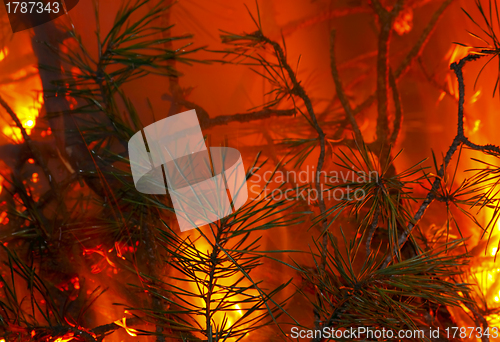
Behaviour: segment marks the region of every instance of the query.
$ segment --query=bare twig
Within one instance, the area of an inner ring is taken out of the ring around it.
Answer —
[[[189,109],[195,109],[202,129],[210,128],[215,126],[228,124],[232,122],[249,122],[273,117],[292,116],[296,113],[295,109],[282,110],[266,108],[259,111],[255,111],[251,112],[217,116],[213,118],[211,118],[206,110],[202,107],[192,102],[182,99],[175,99],[177,103]],[[173,101],[174,99],[168,94],[162,94],[162,100]]]
[[[360,142],[364,141],[360,130],[358,126],[353,113],[352,108],[344,92],[342,84],[337,68],[336,64],[335,49],[335,30],[332,30],[331,34],[330,43],[330,50],[331,70],[332,76],[334,80],[336,88],[337,95],[343,107],[346,114],[347,119],[351,125],[357,141]]]
[[[434,14],[422,33],[417,42],[403,61],[395,71],[395,76],[396,80],[405,74],[415,60],[421,53],[424,47],[428,41],[432,33],[435,29],[438,21],[442,16],[447,7],[455,0],[445,0],[442,4]]]
[[[397,86],[397,82],[391,70],[389,76],[389,81],[392,91],[393,95],[393,99],[395,107],[395,119],[393,123],[393,129],[389,143],[394,144],[398,137],[401,128],[403,115],[402,113],[402,109],[400,95]]]
[[[411,65],[414,61],[422,52],[428,41],[430,36],[434,30],[438,21],[442,16],[445,10],[450,4],[454,0],[446,0],[434,14],[414,46],[410,51],[403,61],[398,67],[395,72],[394,76],[396,81],[405,74]],[[363,102],[353,109],[353,114],[356,115],[364,110],[370,106],[377,99],[376,92],[363,101]]]
[[[300,98],[303,102],[309,115],[313,128],[317,131],[320,147],[320,153],[317,164],[315,178],[315,187],[318,197],[318,205],[320,210],[320,214],[323,218],[321,222],[321,232],[323,235],[320,270],[321,274],[325,272],[327,254],[328,238],[327,230],[328,226],[326,216],[325,218],[326,208],[320,182],[320,175],[325,161],[326,149],[326,136],[317,119],[311,100],[299,81],[298,81],[294,72],[288,63],[286,56],[282,48],[278,43],[271,40],[258,31],[257,34],[260,39],[273,47],[277,58],[280,64],[284,69],[290,79],[293,88],[290,89],[290,93]],[[318,319],[315,324],[319,325]]]
[[[304,19],[299,20],[288,24],[283,27],[282,32],[283,36],[288,36],[297,31],[328,20],[354,14],[364,13],[368,13],[372,11],[369,7],[363,6],[358,7],[346,8],[336,9],[328,11],[322,11],[321,14],[313,16],[304,20]]]
[[[380,29],[378,41],[377,72],[377,88],[376,92],[377,96],[377,108],[378,112],[377,119],[377,124],[376,131],[377,141],[381,146],[388,135],[388,101],[389,57],[389,43],[392,30],[393,21],[402,8],[403,2],[402,0],[397,1],[393,9],[389,12],[380,4],[378,0],[373,1],[374,8],[379,18],[380,25]]]
[[[208,120],[202,127],[210,127],[227,124],[231,122],[248,122],[256,120],[265,119],[273,117],[292,116],[296,113],[295,109],[280,110],[274,109],[269,109],[267,108],[262,110],[258,111],[237,114],[217,116]]]

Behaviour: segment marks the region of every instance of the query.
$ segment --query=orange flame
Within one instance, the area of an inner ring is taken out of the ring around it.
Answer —
[[[5,49],[0,50],[0,62],[4,59],[6,58],[9,53],[9,51],[7,47],[3,48]],[[0,342],[2,342],[2,340],[0,340]],[[5,341],[4,339],[3,341]]]
[[[129,335],[134,337],[138,335],[136,334],[138,331],[132,328],[127,327],[126,323],[126,319],[125,317],[120,320],[114,321],[114,325],[115,324],[125,329],[126,331]]]
[[[69,333],[64,336],[65,337],[60,337],[53,342],[69,342],[73,340],[74,340],[74,335],[73,333]]]

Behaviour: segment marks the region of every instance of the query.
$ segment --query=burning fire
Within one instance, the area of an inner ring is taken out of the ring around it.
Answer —
[[[30,66],[23,69],[16,71],[9,75],[13,81],[0,86],[0,91],[9,95],[9,102],[19,119],[27,133],[30,134],[35,125],[39,112],[43,105],[42,86],[38,71],[34,66]],[[5,117],[9,124],[3,126],[2,133],[10,139],[18,143],[23,141],[21,130],[13,124],[9,118]],[[0,66],[3,61],[8,59],[11,55],[7,47],[0,51]],[[27,47],[31,48],[28,43]]]
[[[0,62],[5,59],[9,52],[8,48],[3,48],[5,49],[0,50]],[[1,339],[0,342],[2,341]]]
[[[115,324],[125,329],[127,333],[131,336],[135,337],[136,336],[138,331],[132,328],[127,327],[126,321],[126,317],[125,317],[120,320],[114,321],[114,325]],[[124,312],[127,313],[127,311]]]
[[[224,325],[224,329],[230,329],[232,325],[236,323],[244,314],[244,309],[238,304],[230,305],[231,309],[222,310],[215,313],[212,318],[213,322],[216,324]],[[197,306],[206,308],[206,302],[203,295],[207,293],[207,289],[197,284],[190,282],[189,285],[191,288],[190,290],[195,293],[199,293],[200,295],[189,300],[194,301]],[[211,247],[208,242],[202,238],[195,240],[195,246],[200,253],[209,253]],[[217,284],[221,287],[230,286],[240,277],[237,275],[233,275],[218,280]],[[215,301],[224,300],[222,294],[212,294],[212,300]],[[198,316],[197,320],[200,326],[205,326],[206,322],[205,317]],[[246,299],[242,294],[234,296],[236,301]],[[195,272],[197,277],[202,278],[206,276],[203,272]],[[235,338],[231,338],[227,341],[235,341]],[[213,302],[212,306],[216,306]],[[229,304],[231,303],[228,299]]]

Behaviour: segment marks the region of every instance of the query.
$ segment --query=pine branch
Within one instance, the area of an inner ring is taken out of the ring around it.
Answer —
[[[464,144],[472,149],[488,153],[500,154],[500,147],[491,144],[483,145],[479,145],[472,143],[464,133],[464,115],[465,87],[462,70],[466,63],[476,60],[487,55],[496,54],[496,51],[487,50],[483,50],[478,54],[470,54],[460,60],[451,64],[450,68],[455,72],[459,87],[458,114],[457,133],[445,156],[430,190],[425,199],[415,214],[412,221],[408,223],[406,231],[399,237],[398,244],[386,259],[382,266],[383,269],[390,263],[392,258],[403,246],[411,234],[413,229],[419,222],[432,202],[436,197],[437,191],[441,184],[442,179],[452,157],[460,145]]]

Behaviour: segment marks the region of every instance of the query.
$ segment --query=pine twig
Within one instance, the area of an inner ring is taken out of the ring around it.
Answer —
[[[422,204],[416,212],[412,221],[408,223],[407,230],[398,238],[398,244],[384,262],[381,267],[382,269],[387,267],[392,260],[392,256],[396,254],[397,249],[401,249],[406,242],[413,229],[419,222],[425,213],[427,209],[436,197],[436,192],[441,184],[441,180],[447,167],[450,162],[452,157],[460,145],[463,144],[475,150],[487,153],[493,153],[500,154],[500,147],[490,144],[482,145],[478,145],[470,141],[464,134],[464,113],[465,91],[465,87],[462,69],[467,62],[474,61],[486,55],[495,53],[494,51],[484,50],[477,54],[470,54],[460,60],[451,64],[450,68],[455,72],[459,87],[458,116],[457,133],[453,141],[446,154],[431,188]]]
[[[320,155],[319,155],[316,169],[315,182],[315,187],[318,197],[318,205],[320,210],[320,214],[323,218],[321,226],[323,237],[320,268],[320,272],[325,272],[327,254],[328,238],[327,230],[328,226],[326,217],[324,216],[326,212],[326,206],[321,189],[320,178],[320,174],[325,161],[326,149],[326,135],[317,120],[311,100],[305,90],[297,79],[295,74],[288,62],[283,50],[279,44],[271,40],[258,31],[259,38],[266,43],[271,45],[281,66],[283,67],[291,81],[293,87],[290,90],[291,94],[298,96],[302,100],[311,119],[312,126],[317,132],[320,145]]]
[[[323,167],[326,153],[326,136],[319,124],[317,120],[311,100],[300,83],[297,79],[295,74],[288,62],[281,46],[277,43],[264,36],[260,31],[259,33],[263,41],[271,45],[274,49],[277,57],[280,63],[286,71],[292,83],[293,87],[291,90],[292,94],[296,95],[301,98],[305,105],[312,122],[313,127],[317,131],[320,144],[320,154],[318,160],[316,171],[315,184],[316,190],[318,194],[318,202],[321,215],[324,215],[326,208],[324,200],[322,195],[320,181],[320,173]],[[322,222],[322,233],[325,233],[327,226],[326,217]]]

